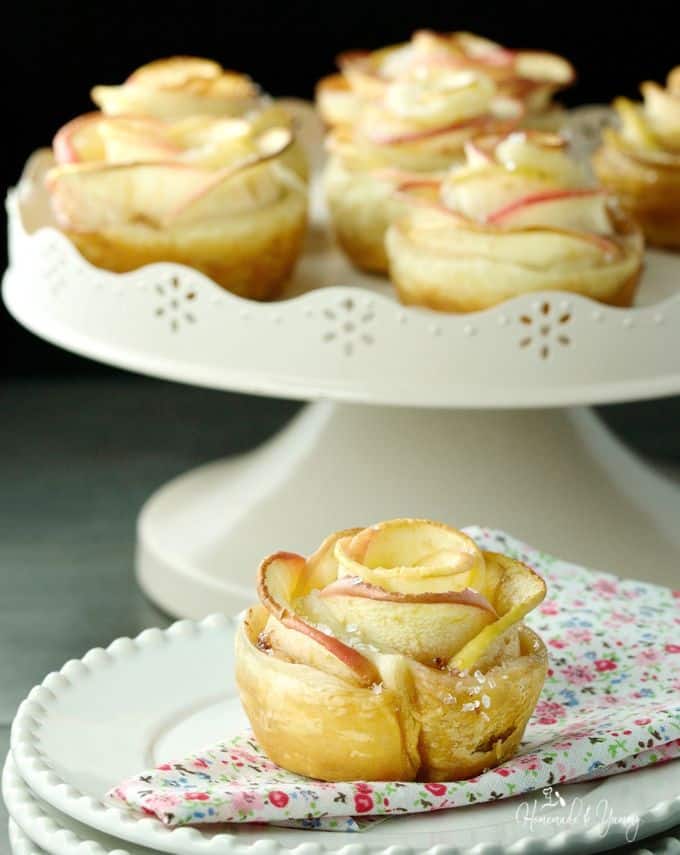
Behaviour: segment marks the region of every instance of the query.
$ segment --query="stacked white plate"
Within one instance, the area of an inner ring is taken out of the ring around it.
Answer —
[[[530,824],[518,817],[518,799],[424,815],[393,818],[362,833],[323,832],[247,825],[169,829],[152,817],[139,817],[104,804],[104,794],[123,778],[238,732],[245,724],[234,686],[232,654],[235,620],[216,615],[200,622],[182,621],[165,630],[148,629],[135,639],[118,639],[105,650],[97,648],[46,677],[21,705],[12,728],[11,752],[3,771],[2,790],[10,816],[10,841],[16,855],[139,855],[158,852],[180,855],[274,855],[295,850],[296,855],[319,855],[336,852],[345,855],[387,855],[481,853],[599,852],[626,844],[630,852],[680,853],[680,836],[661,836],[646,846],[639,841],[666,832],[680,822],[680,762],[650,768],[628,775],[560,788],[566,805],[551,812],[551,824]],[[612,816],[639,815],[640,822],[635,841],[626,840],[626,827],[606,820],[607,812]],[[521,814],[532,811],[533,798],[524,799]],[[543,801],[540,792],[536,798],[538,808]]]

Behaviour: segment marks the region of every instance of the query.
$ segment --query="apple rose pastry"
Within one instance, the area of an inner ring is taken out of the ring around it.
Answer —
[[[467,146],[467,163],[452,171],[441,181],[417,182],[403,185],[401,196],[409,200],[406,213],[390,227],[385,238],[391,277],[403,303],[425,305],[441,311],[465,312],[484,309],[523,293],[544,290],[570,291],[616,305],[630,305],[642,265],[644,242],[638,227],[617,209],[615,202],[602,188],[588,186],[583,169],[568,156],[565,141],[557,135],[534,131],[519,131],[500,138],[479,139]]]
[[[468,70],[485,74],[496,82],[495,108],[498,112],[522,119],[527,125],[558,126],[562,111],[552,100],[556,92],[572,83],[575,77],[573,67],[564,59],[554,54],[540,51],[510,50],[490,40],[465,32],[443,33],[422,30],[414,33],[410,41],[371,52],[355,51],[344,53],[338,59],[340,73],[322,79],[317,88],[317,105],[323,119],[330,125],[345,125],[354,123],[360,116],[364,103],[382,99],[386,87],[395,80],[417,80],[435,70]]]
[[[57,222],[82,253],[94,265],[121,273],[157,261],[172,261],[195,267],[235,294],[256,299],[274,298],[290,273],[300,251],[306,225],[307,187],[285,159],[294,137],[289,127],[261,127],[245,119],[195,116],[173,122],[137,117],[110,117],[95,113],[75,119],[58,132],[53,145],[56,164],[46,178]]]
[[[516,750],[547,675],[547,653],[541,640],[521,619],[545,597],[545,583],[529,567],[500,554],[482,552],[468,536],[447,526],[423,520],[401,519],[332,534],[310,558],[284,552],[268,556],[260,567],[258,585],[260,603],[249,610],[238,631],[236,642],[236,675],[241,699],[258,741],[272,760],[290,771],[325,780],[454,780],[473,775],[508,758]]]
[[[637,104],[625,98],[619,98],[614,103],[620,127],[605,129],[601,146],[594,156],[593,165],[598,178],[618,196],[622,207],[636,218],[649,242],[660,247],[680,249],[680,65],[669,74],[666,89],[653,82],[642,83],[643,103]]]
[[[384,239],[388,225],[402,210],[401,200],[393,192],[400,183],[425,175],[442,174],[454,163],[463,159],[465,143],[478,134],[499,127],[499,120],[490,110],[496,87],[490,78],[476,71],[432,70],[420,80],[393,82],[387,86],[380,101],[366,106],[355,126],[334,129],[327,141],[330,154],[324,175],[324,183],[329,210],[338,242],[356,266],[369,271],[386,272],[387,266]]]

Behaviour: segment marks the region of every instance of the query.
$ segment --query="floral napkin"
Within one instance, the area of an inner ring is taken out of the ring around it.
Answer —
[[[248,732],[124,781],[107,795],[110,802],[158,818],[168,826],[223,822],[262,822],[332,830],[362,830],[379,816],[439,810],[508,797],[563,783],[617,774],[680,757],[680,592],[649,584],[621,579],[552,558],[498,531],[472,527],[466,530],[483,549],[501,552],[525,562],[545,576],[549,596],[525,621],[541,635],[550,653],[549,675],[518,755],[498,767],[470,779],[448,783],[376,782],[326,783],[288,773],[269,761]]]

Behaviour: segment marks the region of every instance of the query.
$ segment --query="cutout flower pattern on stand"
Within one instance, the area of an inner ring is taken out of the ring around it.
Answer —
[[[156,318],[167,320],[173,332],[178,332],[182,324],[193,324],[197,321],[195,315],[191,310],[191,305],[196,298],[196,291],[183,289],[178,277],[173,275],[167,283],[158,283],[155,287],[156,292],[160,298],[160,303],[156,308],[154,314]]]
[[[559,309],[546,300],[541,303],[536,305],[531,313],[524,313],[517,318],[524,327],[523,334],[519,341],[519,347],[524,348],[532,348],[537,351],[540,359],[547,359],[554,349],[571,345],[571,339],[568,333],[568,326],[572,318],[571,312],[566,308]]]

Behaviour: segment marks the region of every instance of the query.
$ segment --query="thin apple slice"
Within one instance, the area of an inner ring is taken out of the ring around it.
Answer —
[[[489,224],[519,228],[530,226],[552,226],[583,230],[605,235],[612,232],[612,224],[607,208],[608,193],[599,188],[568,188],[566,189],[552,189],[524,195],[493,211],[487,215],[486,220]]]
[[[483,608],[484,598],[465,595],[459,596],[442,594],[400,595],[405,599],[391,599],[392,591],[379,594],[380,590],[371,585],[356,594],[341,586],[337,588],[332,587],[311,594],[302,601],[301,607],[308,614],[329,614],[324,623],[342,628],[342,635],[370,645],[384,653],[399,653],[435,667],[443,667],[450,658],[486,626],[496,620],[496,614],[488,601]]]
[[[469,58],[479,60],[487,64],[505,68],[514,66],[517,53],[492,40],[464,31],[460,31],[453,36],[457,45],[459,45]]]
[[[310,639],[352,671],[363,685],[369,685],[380,682],[379,674],[372,662],[356,650],[328,633],[311,625],[294,611],[291,601],[305,585],[306,561],[302,556],[292,553],[278,552],[265,559],[260,566],[257,585],[260,601],[283,626]],[[289,654],[294,655],[294,651],[289,650]]]
[[[569,241],[577,241],[588,245],[594,250],[604,256],[610,262],[622,257],[624,251],[622,246],[615,238],[594,232],[552,225],[548,226],[526,226],[513,231],[516,235],[543,235],[543,240],[548,235],[559,238],[563,238]]]
[[[487,611],[496,616],[495,609],[485,596],[470,588],[455,591],[427,592],[414,594],[386,590],[378,586],[365,582],[359,577],[343,577],[319,590],[319,596],[323,598],[341,596],[370,599],[378,602],[395,603],[438,604],[455,604],[479,608]]]
[[[498,612],[501,616],[493,623],[482,629],[480,633],[457,652],[450,662],[450,667],[460,671],[470,671],[493,643],[505,632],[517,623],[543,600],[546,594],[546,586],[544,580],[528,566],[499,554],[485,552],[484,556],[492,575],[500,575],[494,598],[494,603]]]
[[[251,160],[258,155],[251,126],[246,120],[239,118],[215,119],[209,116],[207,123],[202,126],[198,119],[203,117],[193,117],[174,124],[171,129],[173,138],[184,148],[181,159],[208,169],[216,169],[234,166],[240,162]]]
[[[675,97],[680,96],[680,65],[672,69],[667,78],[667,88],[671,94],[675,96]]]
[[[496,158],[507,170],[517,170],[540,177],[544,177],[567,186],[583,186],[586,182],[586,176],[582,166],[566,154],[567,141],[559,135],[524,130],[512,132],[500,141],[496,147]]]
[[[442,181],[441,199],[446,207],[467,217],[485,223],[489,215],[513,203],[518,199],[530,195],[555,190],[555,185],[545,177],[537,174],[530,174],[520,170],[509,170],[499,165],[492,164],[468,167],[453,171]]]
[[[61,164],[75,163],[90,160],[104,160],[104,147],[103,142],[98,132],[98,128],[102,114],[98,112],[91,112],[75,118],[60,128],[53,140],[53,151],[56,163]]]
[[[242,73],[224,69],[219,63],[203,58],[183,56],[176,56],[154,61],[139,68],[128,77],[126,85],[140,86],[151,90],[162,91],[183,91],[189,93],[217,96],[250,97],[258,94],[258,88],[251,78]]]
[[[618,97],[613,103],[614,108],[618,114],[622,125],[622,137],[634,146],[646,149],[660,149],[659,143],[649,126],[644,116],[641,106],[624,97]]]
[[[574,82],[576,76],[574,68],[567,60],[558,55],[543,51],[536,51],[522,50],[515,53],[514,69],[518,76],[535,81],[551,83],[560,87],[566,86]]]
[[[164,126],[149,119],[121,117],[102,117],[96,127],[104,147],[104,155],[102,159],[110,163],[157,162],[173,160],[182,154],[182,149],[169,140]]]
[[[57,216],[63,224],[77,231],[97,231],[118,225],[123,222],[135,222],[159,228],[165,220],[168,211],[179,206],[186,198],[194,196],[213,176],[177,162],[161,163],[107,164],[108,163],[69,164],[52,168],[46,178]]]
[[[361,530],[359,527],[335,532],[328,536],[311,556],[307,558],[306,581],[306,591],[321,590],[337,579],[338,569],[338,563],[335,557],[335,546],[339,539],[356,536]]]
[[[76,118],[62,127],[54,138],[53,147],[56,162],[60,164],[99,161],[115,162],[145,160],[158,160],[174,156],[180,151],[167,140],[165,126],[150,118],[126,116],[110,117],[97,111]]]
[[[471,587],[480,592],[484,591],[484,562],[480,551],[469,537],[447,526],[425,520],[402,519],[387,522],[365,529],[355,537],[338,539],[335,549],[341,575],[357,577],[387,590],[405,593],[442,592]]]
[[[323,120],[329,125],[350,125],[357,121],[360,115],[362,104],[361,100],[351,88],[347,80],[340,74],[334,74],[322,78],[316,86],[316,100]]]
[[[218,116],[233,115],[242,115],[256,104],[261,97],[259,89],[247,75],[225,70],[210,60],[188,57],[174,57],[152,62],[133,73],[122,86],[97,86],[92,89],[91,96],[95,103],[108,115],[128,114],[150,116],[166,120],[203,114]]]
[[[629,158],[644,166],[651,166],[655,168],[661,168],[676,169],[680,168],[680,151],[675,153],[659,147],[653,148],[639,146],[624,137],[623,133],[617,131],[613,128],[604,128],[602,133],[603,149],[611,149],[625,158]]]
[[[651,126],[655,137],[666,147],[680,151],[680,97],[665,89],[653,82],[642,83],[641,90],[643,95],[645,116]]]
[[[367,138],[376,145],[394,145],[407,144],[463,131],[481,129],[488,125],[489,121],[488,116],[474,116],[476,117],[450,123],[444,126],[430,128],[425,130],[403,131],[392,133],[384,133],[372,131],[367,131]]]
[[[254,140],[254,149],[238,158],[233,163],[218,171],[205,173],[209,177],[195,192],[182,198],[181,202],[167,211],[165,222],[169,224],[223,216],[228,213],[232,215],[276,202],[288,189],[306,195],[306,186],[302,180],[277,159],[292,145],[293,138],[291,129],[277,128],[266,131]]]
[[[127,82],[136,83],[159,89],[167,89],[182,88],[192,81],[199,80],[214,80],[220,76],[222,69],[219,63],[208,59],[185,56],[174,56],[155,60],[146,64],[137,69],[127,78]]]
[[[396,224],[407,239],[425,250],[444,253],[452,258],[482,257],[492,259],[494,263],[506,262],[532,270],[549,271],[566,264],[572,271],[585,270],[602,263],[603,259],[610,261],[621,257],[623,250],[617,241],[594,233],[550,226],[530,226],[514,229],[505,229],[461,218],[453,224],[444,215],[425,209],[414,207],[409,217]]]
[[[487,113],[495,91],[495,85],[488,76],[468,70],[448,70],[432,72],[422,79],[394,81],[385,89],[384,102],[387,111],[398,118],[417,124],[423,130],[436,130],[478,117]]]
[[[416,180],[407,180],[395,186],[395,196],[407,203],[410,209],[414,206],[428,212],[433,218],[441,223],[441,218],[444,218],[446,226],[459,225],[464,227],[467,223],[467,218],[462,216],[460,212],[453,210],[444,203],[442,197],[442,179],[423,179]]]

